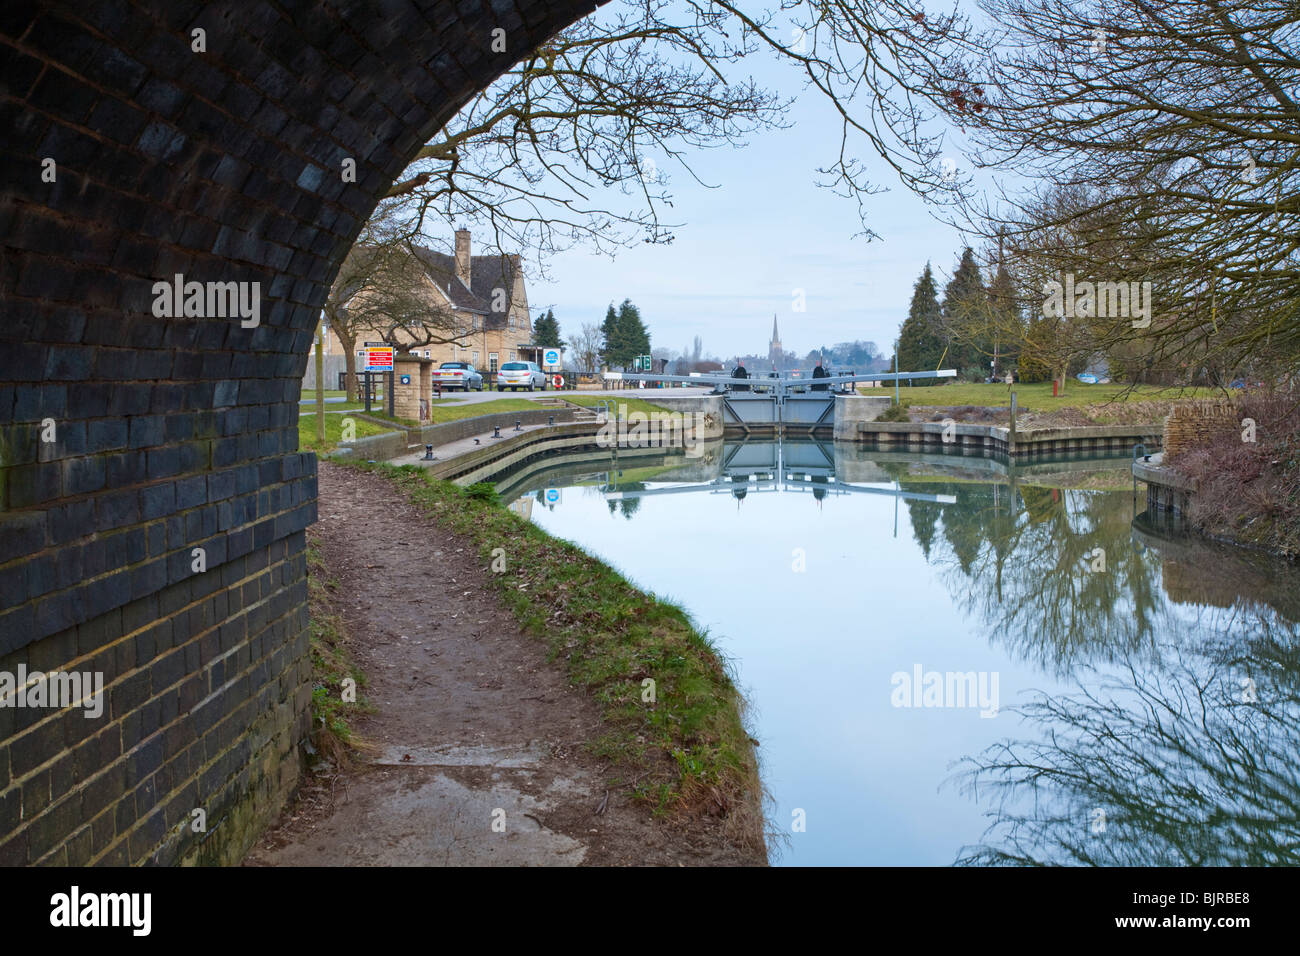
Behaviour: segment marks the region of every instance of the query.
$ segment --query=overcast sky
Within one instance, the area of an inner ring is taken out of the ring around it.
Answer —
[[[881,237],[871,242],[853,236],[860,231],[857,204],[816,185],[816,167],[834,160],[841,132],[829,106],[818,94],[803,91],[787,66],[758,57],[750,68],[759,82],[798,98],[789,115],[793,128],[755,134],[746,148],[702,150],[692,162],[698,176],[718,189],[700,188],[686,173],[668,168],[674,207],[666,212],[683,224],[671,246],[641,245],[621,252],[614,261],[579,249],[552,258],[547,281],[530,280],[529,299],[533,309],[552,307],[566,337],[586,322],[600,322],[609,303],[629,298],[638,305],[650,331],[653,346],[681,350],[700,334],[705,351],[724,357],[766,351],[775,313],[784,347],[802,356],[815,347],[853,339],[873,340],[887,353],[906,314],[914,281],[931,258],[941,282],[953,269],[963,241],[955,230],[934,220],[924,203],[900,186],[888,166],[863,154],[875,181],[890,190],[869,199],[869,224]],[[805,290],[806,312],[793,311],[795,289]]]

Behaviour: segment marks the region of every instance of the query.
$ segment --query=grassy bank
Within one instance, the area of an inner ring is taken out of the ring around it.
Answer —
[[[316,431],[316,412],[300,414],[298,426],[299,434],[299,449],[310,450],[323,454],[333,450],[341,442],[345,418],[349,418],[355,425],[355,437],[359,438],[384,433],[395,429],[389,428],[352,416],[327,411],[324,416],[326,438],[323,443],[318,441]]]
[[[1153,386],[1131,386],[1120,384],[1100,384],[1092,385],[1070,380],[1063,395],[1053,396],[1051,382],[1013,385],[954,382],[932,387],[900,386],[900,400],[913,405],[932,406],[972,405],[977,406],[1003,406],[1009,404],[1011,390],[1016,391],[1018,405],[1038,411],[1049,412],[1069,408],[1081,408],[1092,405],[1211,397],[1212,391],[1204,388],[1180,390]],[[893,394],[893,387],[883,388],[861,388],[860,393],[866,395]]]
[[[508,398],[485,402],[464,404],[439,404],[435,401],[431,408],[431,423],[436,424],[473,417],[516,411],[536,411],[545,407],[531,400],[519,398]]]
[[[313,670],[312,715],[312,741],[317,753],[338,765],[347,761],[355,743],[349,719],[366,707],[360,691],[365,682],[364,675],[354,664],[349,653],[347,631],[342,617],[335,605],[334,594],[338,585],[329,575],[322,556],[318,536],[309,528],[307,535],[308,594],[310,629],[310,654]],[[355,703],[344,700],[348,680],[352,681]]]
[[[652,412],[664,412],[670,409],[639,398],[625,398],[621,396],[593,396],[571,395],[565,394],[565,400],[588,408],[595,408],[603,401],[613,401],[616,412],[621,416],[624,412],[619,410],[619,406],[626,406],[626,413],[640,412],[648,415]]]
[[[573,545],[556,538],[490,500],[481,485],[467,493],[451,483],[432,479],[419,468],[360,463],[352,465],[387,477],[447,529],[472,539],[486,570],[493,562],[493,549],[504,548],[505,572],[493,575],[503,602],[529,632],[546,642],[552,658],[564,666],[572,683],[591,693],[603,709],[605,731],[588,745],[594,754],[612,760],[636,799],[649,803],[661,814],[707,814],[723,818],[731,840],[762,850],[761,786],[753,744],[743,724],[744,703],[721,656],[681,608],[638,591],[610,567]]]

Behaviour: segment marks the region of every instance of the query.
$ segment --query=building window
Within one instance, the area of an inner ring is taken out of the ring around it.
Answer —
[[[472,364],[477,367],[479,360],[479,351],[475,350],[472,353]]]
[[[495,374],[498,368],[498,353],[494,352],[489,352],[489,366],[491,373]]]

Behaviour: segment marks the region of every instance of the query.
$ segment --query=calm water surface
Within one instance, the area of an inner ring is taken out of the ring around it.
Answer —
[[[716,443],[695,459],[647,453],[555,459],[496,479],[514,509],[612,564],[642,588],[682,604],[731,659],[750,702],[765,783],[773,795],[769,824],[788,835],[777,863],[946,865],[956,862],[1045,862],[1108,865],[1267,864],[1300,862],[1300,639],[1300,576],[1285,564],[1135,523],[1131,490],[1062,490],[1061,484],[1124,488],[1128,462],[1072,462],[1007,470],[987,460],[862,450],[824,443]]]

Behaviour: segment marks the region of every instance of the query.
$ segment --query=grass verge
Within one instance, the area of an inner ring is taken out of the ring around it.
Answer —
[[[304,451],[309,450],[322,454],[332,451],[342,439],[342,431],[345,417],[355,424],[355,437],[359,438],[383,433],[394,430],[355,416],[332,413],[327,411],[324,416],[326,438],[323,444],[318,440],[316,433],[316,413],[300,414],[298,423],[299,437],[299,448]]]
[[[317,534],[308,528],[307,541],[308,594],[310,629],[310,654],[313,670],[312,715],[312,742],[319,756],[332,761],[335,766],[346,765],[358,743],[349,720],[367,708],[359,689],[365,685],[365,676],[350,658],[346,628],[342,617],[334,605],[334,594],[338,584],[328,575]]]
[[[900,400],[905,404],[929,406],[1004,406],[1009,404],[1011,390],[1016,392],[1019,406],[1036,411],[1049,412],[1069,408],[1083,408],[1090,405],[1197,398],[1205,398],[1218,393],[1206,388],[1171,388],[1117,384],[1088,384],[1070,380],[1063,395],[1053,396],[1051,382],[1008,385],[952,382],[937,386],[901,386],[899,390]],[[894,394],[892,385],[888,388],[861,388],[860,395]]]
[[[545,408],[536,402],[520,398],[511,398],[482,402],[448,405],[433,404],[430,409],[432,425],[468,418],[505,412],[522,411],[537,411]]]
[[[503,601],[528,632],[546,641],[550,658],[563,664],[572,683],[585,689],[602,706],[605,731],[587,747],[620,767],[635,799],[651,804],[658,815],[701,814],[722,818],[728,838],[757,852],[764,852],[762,794],[754,743],[744,725],[745,700],[735,687],[728,664],[682,608],[637,590],[607,564],[499,506],[480,488],[464,491],[413,466],[348,463],[390,479],[444,527],[472,540],[487,571],[498,547],[504,549],[505,571],[492,576]]]
[[[625,398],[621,396],[591,396],[569,395],[565,394],[564,399],[574,404],[589,408],[597,406],[602,401],[612,400],[620,417],[632,412],[640,412],[648,415],[653,412],[664,412],[672,410],[639,398]],[[625,406],[625,411],[618,406]]]

